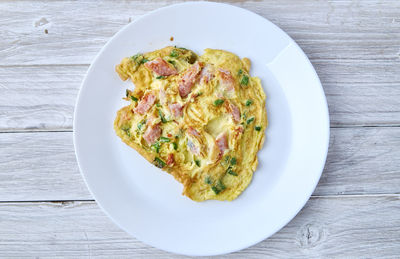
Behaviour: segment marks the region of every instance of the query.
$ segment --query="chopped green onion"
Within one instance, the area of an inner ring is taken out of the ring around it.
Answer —
[[[149,60],[142,55],[142,54],[139,53],[131,57],[131,58],[135,63],[139,65],[142,64],[143,64],[149,61]]]
[[[241,85],[248,85],[249,81],[249,77],[247,75],[243,75],[243,76],[240,82]]]
[[[176,142],[174,142],[172,143],[174,150],[177,150],[178,146]]]
[[[207,176],[204,181],[206,184],[212,184],[212,181],[210,176]]]
[[[167,121],[162,113],[160,109],[158,109],[158,111],[160,118],[163,123],[166,123]]]
[[[249,124],[254,121],[254,119],[256,118],[252,117],[247,120],[247,124]]]
[[[131,56],[132,57],[130,58],[136,62],[137,59],[141,56],[143,55],[139,53],[138,54]]]
[[[166,137],[160,137],[160,141],[164,143],[169,142],[170,142],[170,139]]]
[[[214,105],[217,106],[219,106],[224,103],[224,100],[222,99],[218,99],[214,101]]]
[[[225,157],[225,161],[227,164],[230,160],[230,156],[228,155],[226,156]]]
[[[151,148],[155,151],[157,152],[155,153],[159,153],[160,147],[160,143],[159,142],[155,142],[152,146],[151,144]]]
[[[140,122],[137,124],[137,129],[140,131],[145,123],[146,123],[146,120],[144,120]]]
[[[129,138],[130,136],[130,126],[126,125],[123,125],[121,128],[121,130],[123,130]]]
[[[237,173],[232,170],[232,168],[228,168],[227,173],[234,176],[237,176]]]
[[[242,69],[239,69],[238,72],[238,76],[242,75],[243,73]]]
[[[195,163],[199,168],[201,165],[201,161],[196,159],[195,162]]]
[[[168,64],[169,63],[173,65],[175,65],[175,61],[171,60],[168,60]]]
[[[131,96],[132,101],[133,101],[137,102],[138,100],[139,99],[134,96]]]
[[[223,181],[219,180],[218,179],[217,186],[221,191],[226,189],[226,186],[221,182]]]
[[[211,188],[214,192],[214,193],[218,195],[220,192],[220,191],[217,187],[213,186]]]
[[[231,165],[236,165],[237,161],[238,160],[234,157],[233,156],[230,162]]]
[[[256,131],[260,131],[262,127],[260,126],[256,126],[255,129]]]
[[[202,95],[204,93],[202,92],[198,92],[196,95],[197,97]]]
[[[154,165],[158,167],[159,168],[163,168],[166,164],[163,160],[157,157],[155,157],[154,161]]]
[[[130,90],[126,89],[126,97],[128,97],[130,93]]]
[[[158,103],[156,103],[156,107],[160,107],[162,106]]]
[[[179,56],[179,53],[174,49],[173,49],[170,54],[170,56],[175,58]]]
[[[165,76],[159,75],[161,76],[157,76],[156,79],[163,79],[167,77]]]
[[[246,106],[250,106],[253,102],[252,100],[247,100],[245,104]]]

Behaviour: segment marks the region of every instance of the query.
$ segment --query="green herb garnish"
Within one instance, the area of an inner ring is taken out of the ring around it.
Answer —
[[[238,160],[234,157],[233,156],[230,162],[231,165],[236,165],[237,161]]]
[[[159,153],[160,147],[160,143],[159,142],[155,142],[152,146],[151,144],[151,148],[155,151],[157,152],[155,153]]]
[[[159,75],[161,76],[157,76],[156,79],[163,79],[167,77],[165,76]]]
[[[162,123],[166,123],[167,121],[164,116],[161,110],[159,108],[158,111],[160,118],[162,122]]]
[[[160,141],[164,143],[170,142],[170,139],[166,137],[160,137]]]
[[[248,124],[249,124],[254,121],[254,119],[256,118],[252,117],[250,118],[245,122]]]
[[[138,58],[142,56],[142,54],[138,53],[138,54],[131,56],[131,59],[136,62]]]
[[[222,99],[218,99],[214,101],[214,105],[217,106],[219,106],[224,103],[224,100]]]
[[[260,126],[256,126],[255,129],[257,131],[259,131],[263,128]]]
[[[218,195],[219,194],[221,190],[220,191],[217,187],[213,186],[211,188],[214,192],[214,193]]]
[[[245,106],[249,106],[254,102],[251,100],[247,100],[245,104]]]
[[[204,181],[206,184],[212,184],[212,181],[210,176],[207,176]]]
[[[217,182],[217,187],[222,191],[226,189],[226,186],[221,182],[223,181],[219,180]]]
[[[168,64],[169,63],[175,66],[175,61],[171,60],[168,60]]]
[[[241,85],[246,85],[247,86],[249,82],[249,77],[247,75],[243,75],[243,76],[240,82]]]
[[[126,89],[126,97],[128,97],[130,93],[130,90]]]
[[[196,159],[195,162],[195,163],[199,168],[201,165],[201,161]]]
[[[172,143],[174,150],[177,150],[178,146],[176,142],[174,142]]]
[[[230,168],[228,168],[227,173],[234,176],[237,176],[237,173],[235,172]]]
[[[170,52],[170,56],[175,58],[179,56],[179,53],[174,49]]]
[[[227,164],[230,160],[230,156],[228,155],[226,156],[225,157],[225,161]]]
[[[243,73],[242,69],[239,69],[238,72],[238,76],[242,75]]]
[[[137,102],[138,100],[139,99],[134,96],[129,97],[132,99],[130,100]]]
[[[154,161],[154,165],[158,167],[159,168],[163,168],[166,164],[163,160],[157,157],[155,157]]]
[[[160,107],[162,106],[158,103],[156,103],[156,107]]]
[[[131,127],[127,125],[123,125],[121,128],[121,130],[123,130],[126,134],[129,138],[131,136],[130,133],[130,129]]]
[[[140,122],[137,124],[137,129],[140,131],[145,123],[146,123],[146,120],[144,120]]]
[[[141,53],[139,53],[131,57],[131,58],[135,63],[139,65],[142,64],[143,64],[149,61],[148,59],[144,57]]]

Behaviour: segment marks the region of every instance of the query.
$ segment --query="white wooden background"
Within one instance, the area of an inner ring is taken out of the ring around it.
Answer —
[[[98,207],[88,192],[78,171],[72,141],[72,120],[75,101],[80,84],[91,61],[103,45],[122,27],[143,14],[176,1],[36,1],[32,0],[18,1],[0,0],[0,258],[24,257],[85,258],[93,257],[114,258],[172,258],[176,256],[148,246],[127,235],[112,223]],[[267,18],[285,30],[303,48],[319,74],[328,100],[331,119],[331,144],[325,169],[318,186],[305,208],[286,227],[270,238],[252,247],[221,258],[258,258],[265,257],[296,258],[326,257],[331,258],[395,258],[400,256],[400,1],[337,0],[327,1],[288,0],[252,1],[232,0],[231,4],[249,9]]]

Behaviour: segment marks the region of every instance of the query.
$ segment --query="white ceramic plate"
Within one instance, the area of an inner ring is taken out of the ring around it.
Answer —
[[[291,38],[273,24],[264,18],[244,9],[220,3],[199,2],[173,5],[152,12],[126,26],[106,44],[90,67],[80,91],[75,111],[74,126],[74,141],[79,167],[91,192],[100,206],[115,223],[136,238],[152,246],[175,253],[190,255],[213,255],[233,252],[253,245],[272,235],[289,222],[299,211],[310,197],[321,175],[327,154],[329,135],[329,121],[326,100],[319,79],[307,57]],[[132,82],[122,82],[113,70],[123,57],[160,48],[168,45],[186,47],[200,53],[206,48],[214,48],[228,50],[242,57],[248,57],[252,62],[251,75],[260,77],[267,96],[267,110],[269,121],[264,148],[258,153],[260,164],[249,187],[233,202],[209,201],[197,203],[181,195],[182,186],[169,175],[153,166],[119,139],[113,131],[113,122],[117,110],[127,103],[121,99],[127,87],[132,88]],[[172,43],[171,36],[175,39]]]

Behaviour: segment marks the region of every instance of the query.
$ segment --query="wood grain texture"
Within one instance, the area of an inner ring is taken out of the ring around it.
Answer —
[[[372,257],[393,258],[400,253],[400,219],[397,215],[400,208],[400,196],[376,197],[368,197],[312,198],[294,220],[272,237],[250,248],[228,255],[217,258],[259,258],[263,257],[286,258],[311,258],[320,257],[337,258],[355,258]],[[100,257],[125,258],[186,258],[161,251],[144,244],[130,237],[124,232],[116,227],[97,206],[94,202],[65,202],[61,203],[42,202],[38,203],[0,203],[0,257],[4,258],[19,257],[43,257],[96,258]]]
[[[83,200],[92,199],[84,184],[76,163],[72,140],[72,132],[37,132],[35,133],[0,133],[0,170],[1,174],[0,189],[0,201],[71,200]],[[400,128],[394,127],[383,128],[333,128],[331,132],[331,143],[326,166],[314,195],[363,194],[381,194],[400,193],[400,169],[396,158],[400,157]]]
[[[106,42],[125,25],[146,13],[160,7],[179,2],[174,0],[150,1],[65,1],[2,0],[0,4],[0,133],[0,191],[0,258],[63,258],[184,258],[148,246],[132,238],[113,224],[93,201],[79,173],[74,153],[71,133],[75,101],[82,80],[90,62]],[[296,41],[309,57],[321,79],[328,101],[332,128],[329,152],[324,172],[313,196],[296,218],[274,236],[252,247],[220,258],[363,258],[367,257],[397,258],[400,253],[400,169],[399,165],[400,145],[400,1],[358,0],[268,0],[264,1],[230,0],[231,4],[248,9],[268,19],[283,29]]]
[[[31,66],[1,67],[0,72],[0,131],[37,130],[72,130],[74,106],[79,88],[88,67],[87,65],[69,66],[61,65],[59,66]],[[354,61],[336,61],[314,62],[315,67],[320,76],[327,97],[330,113],[332,126],[377,125],[400,125],[400,78],[399,67],[390,66],[384,61],[369,61],[365,64]],[[360,75],[360,71],[368,71],[369,75],[365,76]]]
[[[35,1],[34,5],[31,1],[1,1],[0,6],[0,65],[41,64],[89,64],[93,59],[95,55],[106,42],[113,35],[123,26],[151,10],[177,2],[177,1],[162,1]],[[271,20],[283,29],[297,41],[311,59],[323,59],[386,60],[394,65],[399,63],[400,19],[398,13],[400,4],[398,0],[384,1],[343,0],[325,1],[309,1],[275,0],[273,1],[230,1],[231,4],[246,8],[259,14]]]
[[[0,69],[0,130],[39,130],[72,129],[74,108],[78,92],[80,85],[88,66],[29,66],[25,67],[5,67]]]
[[[1,174],[0,189],[0,201],[19,201],[23,200],[27,201],[44,200],[69,200],[92,199],[79,172],[74,150],[71,132],[43,132],[41,133],[6,133],[0,134],[0,170]]]

